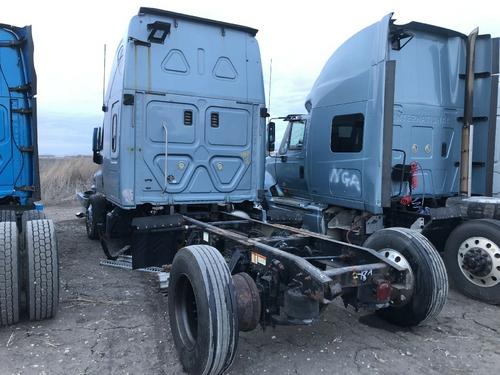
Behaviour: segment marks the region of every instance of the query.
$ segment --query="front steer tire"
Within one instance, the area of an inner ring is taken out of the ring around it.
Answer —
[[[218,250],[208,245],[192,245],[180,249],[174,258],[170,275],[168,298],[168,308],[173,339],[180,358],[181,363],[185,371],[190,374],[221,374],[229,368],[233,361],[236,351],[238,339],[238,319],[237,306],[231,274],[224,259]]]
[[[377,231],[365,241],[364,246],[378,251],[384,254],[384,250],[391,249],[400,253],[409,264],[413,273],[413,289],[410,299],[402,306],[391,306],[377,310],[377,314],[383,319],[393,324],[401,326],[415,326],[437,316],[445,305],[448,293],[448,280],[444,262],[435,248],[421,233],[405,228],[388,228]]]

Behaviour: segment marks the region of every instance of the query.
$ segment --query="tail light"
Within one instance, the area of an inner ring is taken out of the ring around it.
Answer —
[[[378,283],[376,290],[376,296],[377,302],[383,303],[384,302],[388,302],[390,298],[392,290],[390,283],[386,281],[383,281]]]

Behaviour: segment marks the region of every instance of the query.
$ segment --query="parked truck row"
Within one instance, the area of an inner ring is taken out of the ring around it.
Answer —
[[[173,339],[184,369],[193,374],[222,374],[234,360],[240,331],[250,331],[258,327],[312,324],[335,299],[341,299],[346,307],[369,309],[393,325],[416,326],[438,315],[446,302],[449,277],[463,293],[490,303],[500,303],[500,200],[491,197],[494,187],[499,51],[499,40],[475,31],[469,35],[421,23],[397,25],[390,14],[347,40],[329,59],[305,101],[306,114],[286,115],[287,127],[278,151],[274,151],[276,123],[267,121],[261,58],[254,28],[151,8],[142,8],[130,21],[126,35],[117,48],[103,106],[103,125],[94,129],[92,144],[94,162],[100,165],[91,190],[78,194],[86,210],[87,237],[99,240],[108,259],[131,254],[133,267],[166,266],[170,269],[168,308]],[[36,77],[33,65],[31,29],[0,25],[0,112],[0,204],[0,325],[14,324],[23,314],[34,320],[53,317],[58,307],[57,245],[53,225],[35,203],[40,197],[36,136]]]
[[[324,195],[344,201],[346,197],[327,186],[333,172],[349,198],[358,198],[357,209],[372,210],[379,222],[372,218],[370,235],[362,239],[358,232],[352,233],[356,241],[321,229],[323,209],[311,200],[308,205],[278,204],[291,199],[290,190],[283,191],[278,179],[266,170],[265,157],[274,147],[275,123],[265,124],[269,115],[265,103],[261,61],[255,29],[151,8],[142,8],[130,22],[127,34],[118,46],[103,107],[104,125],[94,129],[93,145],[94,161],[101,165],[92,189],[79,195],[86,208],[87,236],[99,239],[109,259],[130,253],[134,268],[170,265],[169,312],[172,334],[183,368],[190,373],[222,374],[234,360],[239,331],[248,331],[260,326],[312,324],[335,298],[341,298],[346,306],[370,309],[392,324],[415,326],[437,315],[444,306],[448,290],[447,272],[441,257],[429,240],[419,231],[384,224],[382,195],[387,193],[381,170],[390,169],[388,134],[392,129],[392,105],[390,88],[394,88],[395,65],[388,56],[393,45],[401,48],[411,37],[400,34],[391,42],[393,23],[388,15],[350,48],[343,49],[344,61],[334,69],[336,77],[324,70],[305,105],[312,115],[318,114],[317,129],[308,133],[323,159],[287,171],[283,177],[298,172],[298,179],[316,178],[316,196]],[[288,150],[305,149],[295,125],[306,127],[306,117],[294,116],[283,146]],[[408,166],[401,165],[401,189],[406,188]],[[338,152],[344,152],[344,164],[333,163]],[[293,159],[280,154],[285,168]],[[354,158],[358,168],[348,168],[346,163]],[[355,157],[352,152],[369,151],[369,155]],[[276,167],[275,159],[267,164],[267,169]],[[461,46],[462,38],[457,36],[456,46]],[[333,143],[323,150],[325,141]],[[355,75],[347,66],[355,66]],[[351,82],[340,81],[351,76]]]

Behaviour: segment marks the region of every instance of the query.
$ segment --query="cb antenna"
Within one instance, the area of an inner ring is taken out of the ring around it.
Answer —
[[[272,78],[272,57],[270,60],[270,66],[269,79],[269,83],[268,96],[269,94],[268,101],[268,113],[271,113],[271,96]]]
[[[102,107],[105,108],[105,88],[106,70],[106,44],[104,44],[103,59],[103,73],[102,92]]]

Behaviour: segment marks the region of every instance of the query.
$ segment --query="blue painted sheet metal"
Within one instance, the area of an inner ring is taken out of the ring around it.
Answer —
[[[108,198],[121,207],[130,208],[142,203],[163,204],[219,203],[226,202],[257,201],[258,190],[263,189],[264,165],[265,120],[259,113],[265,104],[259,48],[252,29],[163,12],[141,9],[140,13],[131,20],[126,37],[118,47],[106,98],[107,111],[104,118],[103,171],[105,192]],[[170,32],[163,43],[147,43],[149,35],[148,25],[162,22],[170,25]],[[134,105],[123,104],[123,94],[134,95]]]
[[[9,203],[16,203],[24,205],[30,204],[33,200],[40,199],[40,190],[38,174],[38,164],[36,124],[36,76],[33,61],[33,42],[30,26],[20,28],[8,25],[0,24],[0,202],[4,204]]]
[[[405,154],[407,163],[418,162],[418,186],[413,192],[415,197],[447,197],[457,193],[460,155],[460,144],[464,99],[465,47],[466,36],[454,31],[415,22],[404,25],[395,25],[389,14],[379,22],[357,33],[336,50],[323,69],[305,103],[311,118],[310,132],[306,137],[308,143],[306,177],[308,181],[310,195],[316,202],[333,204],[380,213],[383,208],[383,196],[397,196],[401,184],[395,181],[387,185],[390,192],[382,192],[382,180],[391,179],[390,175],[383,175],[384,151],[392,153],[391,167],[402,162]],[[476,47],[474,101],[474,139],[472,189],[473,194],[486,194],[488,190],[488,166],[492,160],[492,154],[487,146],[490,129],[494,121],[490,121],[493,65],[498,63],[498,56],[493,56],[494,42],[487,34],[478,38]],[[361,114],[365,117],[363,147],[360,152],[334,153],[330,147],[333,118],[338,115]],[[392,121],[392,145],[383,144],[384,123]],[[385,106],[393,106],[393,118],[384,113]],[[395,65],[395,73],[392,77],[387,74],[389,65]],[[394,100],[386,103],[387,98],[393,96]],[[394,90],[388,96],[387,90]]]
[[[456,32],[417,23],[412,23],[393,27],[393,33],[403,31],[413,36],[401,50],[391,49],[389,58],[396,62],[393,148],[406,150],[408,162],[418,162],[418,173],[419,185],[414,192],[416,196],[445,197],[458,194],[461,132],[463,124],[464,101],[466,37]],[[474,121],[473,146],[472,193],[482,195],[492,192],[487,179],[489,159],[488,140],[490,128],[495,123],[489,119],[491,102],[492,84],[492,66],[497,58],[492,56],[493,41],[489,35],[482,35],[477,39],[475,58],[474,106],[473,111]],[[402,153],[393,152],[393,164],[402,163]],[[399,191],[399,183],[393,182],[393,194]]]
[[[388,33],[391,15],[387,15],[379,22],[359,32],[337,49],[326,64],[315,83],[307,99],[306,107],[310,114],[310,130],[307,136],[307,153],[306,178],[308,179],[310,195],[316,201],[380,213],[382,209],[381,193],[382,177],[381,173],[383,153],[383,117],[386,63],[388,48]],[[331,150],[332,123],[336,116],[359,114],[364,118],[364,139],[361,151],[336,153]]]

